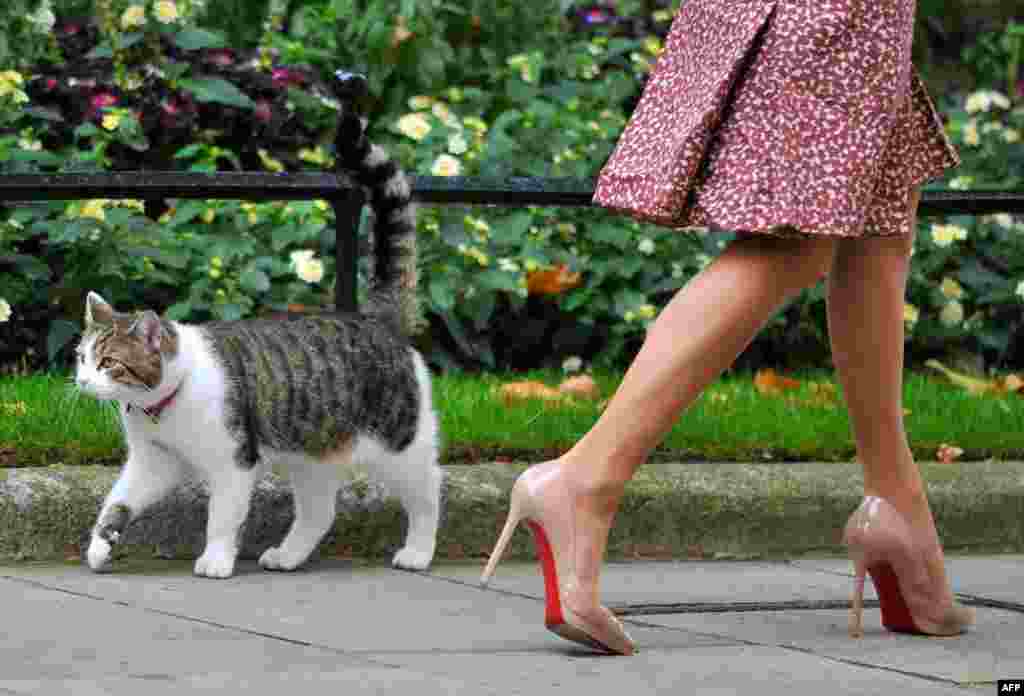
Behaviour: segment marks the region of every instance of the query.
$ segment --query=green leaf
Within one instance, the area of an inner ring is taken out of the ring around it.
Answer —
[[[191,93],[200,101],[218,103],[236,107],[250,109],[254,108],[254,102],[234,85],[221,78],[206,77],[193,79],[183,79],[178,82],[180,86]]]
[[[49,362],[53,363],[60,351],[72,341],[74,337],[80,333],[81,329],[80,325],[76,322],[60,319],[51,322],[47,337],[47,349]]]
[[[435,278],[430,281],[429,288],[429,296],[438,309],[445,313],[451,310],[455,304],[455,295],[454,290],[450,282],[444,278]]]
[[[243,272],[240,277],[240,284],[245,290],[256,293],[260,293],[267,292],[271,286],[270,278],[262,271],[250,268]]]
[[[492,225],[492,238],[495,243],[507,245],[520,245],[525,238],[526,234],[533,222],[533,215],[528,212],[519,212],[497,221]]]
[[[0,257],[0,259],[13,264],[31,281],[40,280],[49,280],[52,274],[50,268],[42,261],[32,256],[21,254],[14,254],[16,255]]]
[[[174,43],[180,48],[187,51],[209,48],[215,48],[222,47],[226,45],[224,37],[218,33],[203,29],[197,28],[186,28],[175,34],[173,38]]]
[[[225,321],[234,321],[241,319],[243,311],[241,306],[235,303],[217,304],[213,309],[215,315],[219,318]]]
[[[165,311],[165,318],[175,321],[180,321],[186,318],[192,311],[192,305],[187,301],[174,304]]]
[[[108,44],[100,44],[86,54],[85,58],[90,60],[94,59],[109,58],[113,58],[113,51]]]

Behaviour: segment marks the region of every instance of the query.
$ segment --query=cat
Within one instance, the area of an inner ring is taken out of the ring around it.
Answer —
[[[359,314],[318,314],[290,320],[254,319],[193,325],[163,319],[151,310],[121,314],[94,291],[87,295],[83,336],[77,347],[76,386],[97,399],[117,401],[129,453],[119,477],[104,501],[86,551],[86,564],[97,573],[112,570],[112,550],[129,523],[191,474],[203,478],[211,491],[206,546],[193,567],[197,576],[225,579],[233,574],[253,486],[262,474],[279,466],[287,470],[294,493],[295,519],[283,542],[259,556],[263,569],[289,571],[302,566],[334,523],[341,470],[358,462],[396,494],[409,518],[405,544],[391,559],[396,568],[418,571],[428,568],[435,552],[443,474],[438,464],[439,426],[432,402],[430,373],[422,356],[412,346],[408,337],[417,327],[415,235],[416,219],[408,179],[382,148],[367,141],[364,119],[351,116],[341,120],[336,140],[339,162],[352,162],[357,181],[367,188],[375,220],[374,275],[367,302]]]

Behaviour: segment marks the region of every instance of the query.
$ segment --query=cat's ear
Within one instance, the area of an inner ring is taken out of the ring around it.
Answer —
[[[147,348],[154,352],[161,352],[162,346],[165,331],[161,320],[157,314],[151,310],[146,310],[140,314],[129,331],[134,335],[143,340]]]
[[[85,323],[87,327],[92,326],[109,326],[113,324],[114,310],[111,305],[104,300],[99,294],[90,291],[87,295],[85,313]]]

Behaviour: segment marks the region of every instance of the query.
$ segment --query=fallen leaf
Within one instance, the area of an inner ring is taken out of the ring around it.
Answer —
[[[566,397],[556,389],[537,381],[525,381],[502,385],[499,391],[505,405],[509,406],[531,400],[541,400],[547,402],[560,402]]]
[[[565,379],[559,386],[558,391],[565,394],[584,399],[596,401],[601,398],[601,392],[595,380],[590,375],[582,375]]]
[[[555,267],[535,270],[527,274],[527,288],[530,295],[558,295],[576,287],[581,284],[581,274],[577,272],[570,272],[567,266],[563,264]]]
[[[1004,387],[1007,392],[1020,393],[1024,388],[1024,379],[1015,374],[1011,374],[1003,379],[1003,383]]]
[[[763,395],[779,395],[787,391],[795,390],[800,387],[801,383],[797,380],[778,375],[774,369],[769,368],[758,371],[755,376],[754,383],[756,390]]]
[[[947,367],[934,358],[926,361],[925,366],[929,367],[942,373],[953,383],[967,390],[969,393],[978,395],[983,394],[996,394],[1004,392],[1004,387],[997,381],[992,381],[966,375],[955,371]]]
[[[963,455],[964,450],[955,446],[943,443],[939,447],[937,453],[937,460],[944,464],[950,464]]]

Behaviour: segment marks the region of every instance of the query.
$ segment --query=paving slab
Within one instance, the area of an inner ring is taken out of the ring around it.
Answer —
[[[840,602],[849,600],[852,580],[838,573],[826,572],[814,566],[800,566],[787,562],[731,561],[658,561],[611,563],[606,565],[601,574],[601,590],[603,601],[610,607],[706,603],[711,604],[773,602]],[[544,593],[543,580],[537,563],[500,563],[488,586],[493,590],[543,599]],[[438,565],[430,571],[432,575],[471,585],[477,584],[483,566]],[[864,597],[874,599],[873,588],[868,588]]]
[[[947,568],[951,583],[955,592],[1005,603],[1024,605],[1024,555],[1005,555],[980,558],[950,555],[947,559]],[[837,559],[808,559],[794,561],[793,565],[800,568],[813,569],[832,574],[853,576],[849,561]]]
[[[794,649],[825,659],[961,685],[993,683],[998,679],[1014,678],[1024,673],[1024,632],[1021,614],[995,609],[977,608],[977,626],[971,632],[955,638],[932,638],[894,634],[882,629],[878,609],[865,609],[864,636],[858,640],[848,636],[848,611],[786,611],[721,614],[647,616],[641,617],[646,624],[684,629],[723,639],[731,639]]]
[[[285,640],[301,641],[355,655],[386,655],[392,652],[473,652],[542,651],[561,641],[543,628],[543,605],[539,599],[485,591],[477,587],[379,567],[357,567],[341,562],[323,562],[297,574],[269,573],[245,561],[236,576],[226,581],[192,577],[189,566],[173,562],[151,562],[127,566],[125,573],[96,575],[78,566],[19,568],[17,576],[37,586],[92,598],[100,604],[125,605],[238,630],[269,635]],[[681,633],[666,638],[672,646],[722,643],[717,639]],[[654,640],[658,631],[640,626],[636,639]]]
[[[652,694],[698,694],[710,696],[732,696],[749,693],[773,696],[832,694],[882,695],[905,694],[964,696],[965,691],[957,686],[884,670],[820,658],[814,655],[772,646],[730,645],[692,647],[686,650],[666,649],[643,644],[640,652],[632,658],[612,658],[587,655],[567,646],[543,653],[526,655],[515,653],[492,655],[448,654],[438,660],[422,655],[393,655],[391,659],[410,668],[464,675],[505,694],[537,695],[550,693],[647,695]]]

